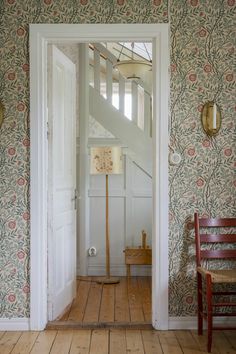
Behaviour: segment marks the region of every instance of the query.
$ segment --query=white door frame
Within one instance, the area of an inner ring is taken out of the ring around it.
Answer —
[[[47,134],[47,43],[76,43],[116,41],[142,41],[153,40],[153,46],[153,151],[153,205],[152,250],[153,255],[152,278],[152,324],[155,329],[168,329],[168,189],[168,110],[169,88],[169,24],[59,24],[30,24],[30,138],[31,143],[30,166],[30,179],[31,183],[30,204],[31,219],[30,240],[30,330],[43,330],[47,323],[47,271],[47,209],[48,205],[47,196],[48,149]]]

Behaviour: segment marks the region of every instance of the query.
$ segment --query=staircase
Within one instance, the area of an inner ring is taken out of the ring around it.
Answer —
[[[125,80],[120,74],[114,71],[113,66],[117,61],[116,57],[101,44],[92,44],[92,48],[94,53],[93,68],[94,77],[92,85],[89,86],[89,114],[95,119],[124,145],[128,148],[128,153],[134,163],[138,165],[147,175],[152,176],[152,150],[151,127],[152,120],[151,115],[151,95],[144,86],[143,82],[132,81],[131,87],[132,107],[132,115],[128,118],[125,114],[125,97],[126,93],[125,86]],[[114,84],[119,94],[119,107],[118,109],[112,104],[113,86]],[[101,92],[101,70],[105,76],[106,87],[105,94]],[[143,115],[140,122],[140,100],[142,98]],[[105,64],[101,65],[101,57]],[[139,92],[143,93],[141,98]]]

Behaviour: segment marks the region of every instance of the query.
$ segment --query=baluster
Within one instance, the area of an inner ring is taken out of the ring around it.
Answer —
[[[124,114],[125,108],[125,80],[124,78],[120,73],[119,78],[119,111],[123,114]]]
[[[149,93],[145,91],[144,92],[144,132],[148,135],[146,136],[151,136],[151,97]]]
[[[138,84],[134,81],[132,81],[132,120],[137,126],[138,124]]]
[[[100,94],[100,52],[95,47],[94,50],[94,87]]]
[[[112,103],[112,90],[113,72],[113,65],[111,61],[107,59],[106,62],[106,88],[107,98],[108,102]]]

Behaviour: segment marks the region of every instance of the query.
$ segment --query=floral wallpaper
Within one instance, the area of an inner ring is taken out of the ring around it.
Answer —
[[[171,85],[170,140],[171,146],[181,154],[182,159],[179,165],[169,167],[169,250],[170,268],[169,289],[170,311],[171,316],[192,315],[196,312],[195,269],[195,249],[193,244],[194,236],[192,225],[194,211],[198,211],[202,215],[214,217],[218,215],[231,217],[236,214],[235,203],[235,190],[236,184],[235,165],[235,75],[234,70],[235,47],[235,25],[233,19],[235,15],[235,0],[224,1],[180,0],[170,2],[171,42]],[[221,109],[222,119],[222,126],[218,135],[211,139],[203,132],[200,116],[204,102],[215,100]]]
[[[170,273],[169,293],[170,299],[170,316],[194,315],[196,310],[193,234],[191,222],[195,209],[204,215],[225,215],[232,216],[235,211],[234,199],[236,183],[234,171],[235,163],[234,139],[235,129],[235,105],[234,101],[235,85],[233,68],[235,51],[234,37],[235,0],[165,0],[26,0],[1,0],[0,5],[0,98],[5,107],[5,118],[0,133],[0,303],[0,317],[29,317],[29,243],[30,239],[29,228],[29,66],[28,33],[29,23],[153,23],[170,22],[171,32],[171,76],[170,125],[170,143],[172,148],[181,153],[182,159],[180,165],[169,167],[169,239]],[[216,99],[222,113],[222,127],[218,136],[211,139],[206,136],[201,127],[200,115],[204,101]]]

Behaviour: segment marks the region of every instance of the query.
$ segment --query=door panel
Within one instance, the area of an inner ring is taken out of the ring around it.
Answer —
[[[50,80],[49,81],[49,187],[49,205],[51,206],[49,214],[49,248],[48,253],[49,275],[49,320],[53,320],[59,316],[63,311],[72,301],[76,293],[76,213],[75,206],[76,170],[76,138],[75,134],[76,130],[75,107],[76,100],[75,85],[75,65],[60,51],[54,46],[52,46],[49,61]]]

